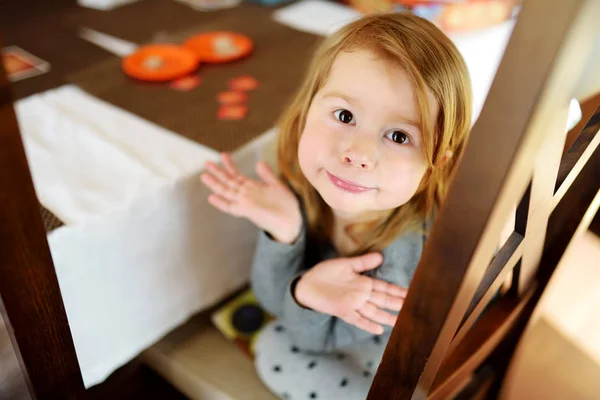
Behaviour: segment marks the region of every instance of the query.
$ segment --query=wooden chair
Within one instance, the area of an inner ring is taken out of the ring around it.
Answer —
[[[447,198],[429,238],[407,298],[372,385],[368,399],[414,399],[479,398],[497,393],[514,349],[560,259],[574,238],[587,228],[599,207],[600,143],[598,110],[563,157],[567,105],[587,61],[600,13],[600,0],[566,0],[549,5],[545,0],[526,0],[483,110],[477,122]],[[86,397],[68,324],[16,122],[6,75],[0,75],[0,289],[2,312],[33,398],[43,399],[77,399]],[[499,234],[517,203],[515,230],[498,250]],[[500,290],[508,278],[511,287]]]

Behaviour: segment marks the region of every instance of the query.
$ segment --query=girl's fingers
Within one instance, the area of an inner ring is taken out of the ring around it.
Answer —
[[[271,185],[274,184],[279,184],[280,180],[268,164],[264,161],[260,161],[256,166],[256,171],[259,177],[266,183]]]
[[[238,181],[242,179],[244,177],[235,166],[229,153],[222,153],[221,155],[221,159],[226,172],[235,180]]]
[[[383,327],[361,316],[358,312],[354,312],[350,317],[344,318],[344,321],[374,335],[378,335],[383,333]]]
[[[205,166],[206,170],[216,179],[228,187],[234,187],[238,186],[233,177],[225,170],[216,164],[210,161],[206,161]]]
[[[393,314],[378,308],[375,304],[367,302],[356,311],[362,316],[369,319],[371,321],[376,323],[390,326],[394,326],[397,320],[397,316]]]
[[[220,196],[228,201],[233,201],[237,195],[236,191],[222,183],[213,176],[207,173],[203,173],[200,178],[203,183],[214,193]]]
[[[230,214],[235,215],[233,211],[233,203],[217,195],[213,194],[211,194],[208,198],[208,202],[213,206],[223,212]]]
[[[377,306],[377,307],[394,311],[399,311],[402,307],[404,302],[404,298],[387,294],[383,292],[379,292],[373,291],[369,299],[369,302]]]
[[[394,284],[381,280],[372,278],[373,291],[385,293],[389,295],[399,297],[403,299],[405,298],[408,292],[408,288],[404,288]]]

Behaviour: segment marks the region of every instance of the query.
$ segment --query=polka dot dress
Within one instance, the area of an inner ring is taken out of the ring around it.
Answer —
[[[259,376],[270,390],[282,399],[293,400],[317,399],[322,400],[365,400],[375,373],[390,335],[374,336],[370,339],[342,351],[332,353],[316,354],[303,352],[292,343],[284,327],[275,321],[265,327],[257,339],[255,346],[255,362]]]

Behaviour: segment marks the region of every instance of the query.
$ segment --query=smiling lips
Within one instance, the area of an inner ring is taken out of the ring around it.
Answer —
[[[335,186],[347,192],[354,193],[363,193],[367,191],[373,190],[373,188],[361,186],[342,179],[335,176],[328,172],[327,173],[328,177]]]

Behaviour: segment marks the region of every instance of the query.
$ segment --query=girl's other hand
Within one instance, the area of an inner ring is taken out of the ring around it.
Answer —
[[[398,316],[383,310],[399,311],[402,306],[408,289],[360,274],[363,272],[377,268],[383,260],[381,253],[370,253],[358,257],[333,259],[321,262],[305,273],[296,284],[294,296],[299,304],[305,307],[340,318],[348,323],[373,334],[383,334],[383,325],[394,326]]]
[[[266,231],[277,241],[289,244],[293,243],[299,235],[302,225],[302,220],[298,200],[292,191],[278,178],[270,167],[263,160],[256,164],[256,171],[261,180],[254,180],[240,173],[233,163],[230,154],[223,153],[221,158],[223,166],[222,167],[211,161],[205,163],[206,172],[201,175],[201,181],[213,192],[208,198],[209,203],[218,209],[233,216],[246,218],[262,229]]]

